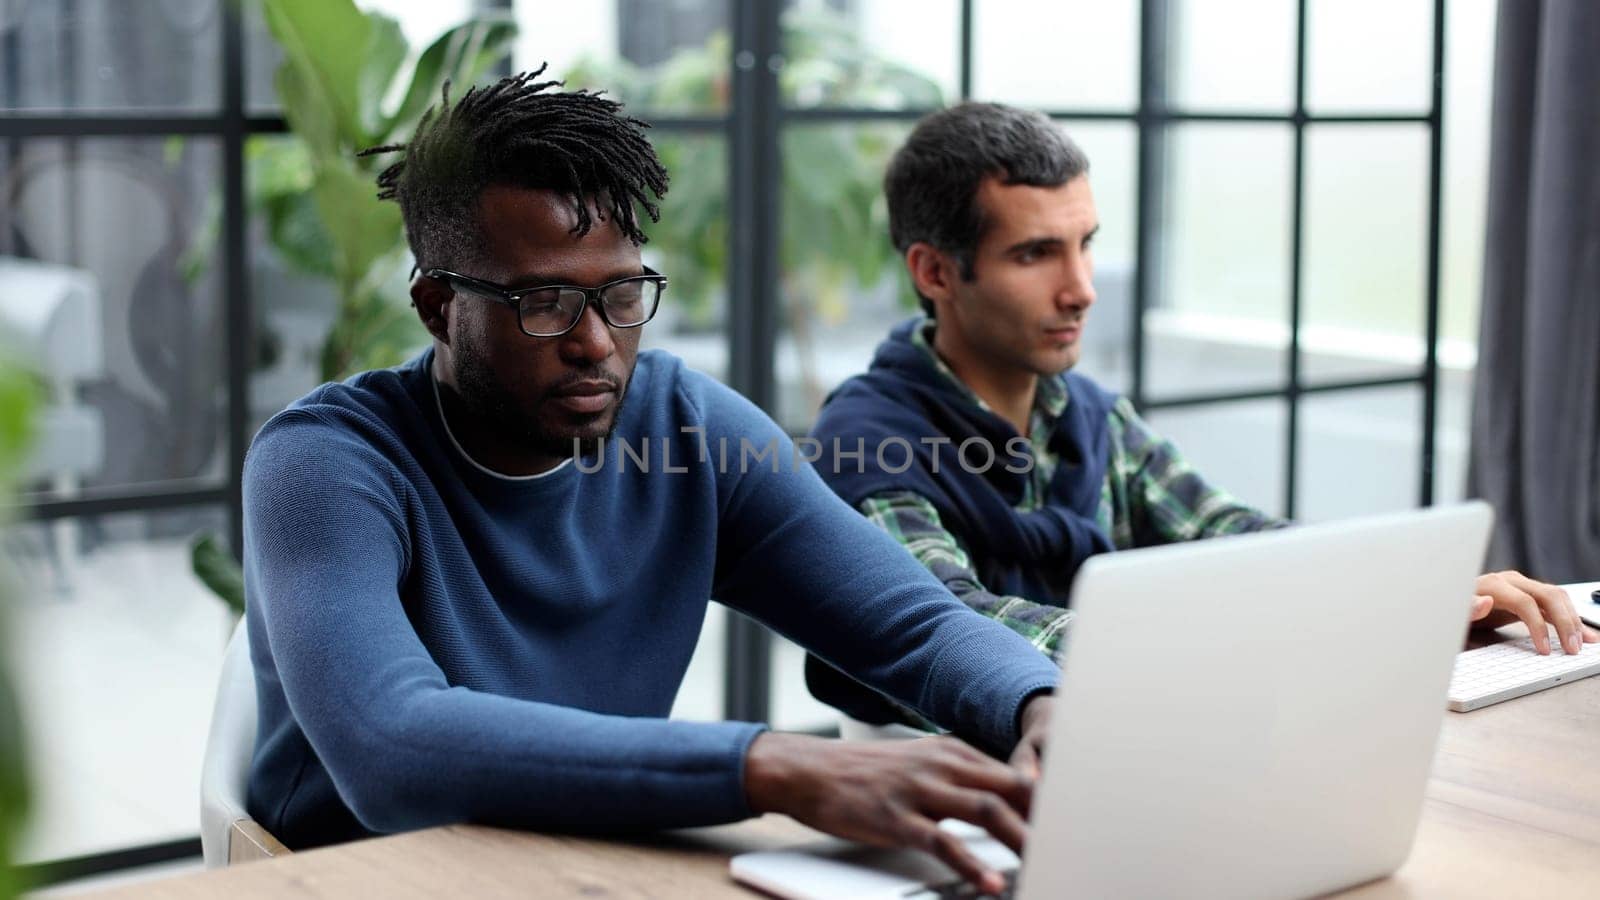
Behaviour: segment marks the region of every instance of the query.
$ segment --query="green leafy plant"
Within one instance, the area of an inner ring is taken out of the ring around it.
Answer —
[[[439,101],[447,82],[457,97],[508,54],[517,29],[507,13],[483,13],[447,30],[415,58],[396,20],[379,13],[359,11],[352,0],[260,0],[266,24],[285,56],[276,73],[275,87],[291,137],[251,142],[247,149],[248,195],[252,215],[260,217],[279,258],[293,270],[332,282],[339,304],[320,356],[321,380],[336,380],[356,371],[397,365],[426,340],[403,290],[408,250],[398,205],[377,199],[375,176],[389,162],[385,156],[357,156],[367,148],[406,141],[429,106]],[[215,535],[201,535],[191,545],[191,564],[196,577],[241,616],[245,598],[238,566]],[[214,238],[195,242],[197,247],[212,247]]]
[[[245,595],[242,574],[238,564],[215,534],[206,534],[195,539],[191,546],[191,566],[198,579],[224,602],[236,618],[243,615],[245,610]]]
[[[321,376],[331,381],[355,371],[397,364],[427,339],[397,284],[404,281],[407,248],[398,206],[376,199],[375,174],[389,162],[387,157],[357,157],[359,150],[407,140],[427,108],[437,102],[447,81],[458,96],[508,54],[517,30],[507,13],[483,13],[447,30],[410,63],[412,52],[394,18],[358,10],[352,0],[261,0],[267,26],[285,55],[276,75],[276,88],[293,140],[255,142],[250,153],[252,209],[262,215],[275,249],[291,268],[334,282],[339,308],[321,355]]]
[[[14,898],[23,888],[12,866],[16,843],[28,809],[29,795],[21,730],[21,716],[8,667],[8,655],[0,652],[0,898]],[[9,363],[0,365],[0,500],[9,501],[12,482],[20,468],[32,436],[32,415],[37,402],[38,382],[33,374]],[[0,572],[0,648],[4,648],[7,635],[5,619],[8,609],[6,575]]]

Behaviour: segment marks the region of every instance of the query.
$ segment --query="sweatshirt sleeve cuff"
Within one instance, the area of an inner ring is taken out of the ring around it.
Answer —
[[[736,741],[733,748],[736,758],[733,768],[735,780],[732,795],[737,798],[737,813],[735,820],[748,819],[758,814],[751,807],[746,789],[746,769],[750,747],[756,738],[770,730],[769,725],[757,723],[742,723],[746,728]]]
[[[1040,695],[1054,695],[1056,684],[1052,682],[1046,682],[1024,690],[1023,694],[1017,704],[1011,721],[1012,729],[1008,742],[1013,748],[1022,739],[1022,716],[1029,702]]]

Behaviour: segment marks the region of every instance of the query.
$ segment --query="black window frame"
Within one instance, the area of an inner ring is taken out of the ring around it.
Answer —
[[[1446,19],[1444,0],[1433,0],[1431,97],[1428,111],[1415,114],[1361,113],[1312,113],[1307,106],[1308,0],[1296,0],[1294,103],[1286,113],[1191,111],[1169,104],[1167,86],[1171,18],[1168,0],[1140,0],[1139,93],[1137,108],[1129,111],[1060,108],[1043,110],[1060,122],[1123,122],[1137,126],[1136,231],[1128,350],[1132,365],[1129,398],[1140,413],[1265,400],[1286,402],[1283,517],[1296,517],[1301,398],[1418,385],[1423,393],[1418,505],[1431,506],[1435,495],[1435,452],[1438,410],[1443,112]],[[1147,388],[1145,319],[1159,292],[1161,213],[1168,189],[1165,168],[1167,133],[1172,125],[1196,122],[1223,124],[1284,124],[1292,127],[1289,341],[1284,386],[1153,397]],[[1416,373],[1388,377],[1308,382],[1303,373],[1301,348],[1307,130],[1318,124],[1426,126],[1429,134],[1424,359]],[[734,204],[730,229],[753,244],[748,254],[735,252],[729,296],[741,298],[730,312],[730,384],[771,414],[777,414],[775,379],[769,362],[776,357],[778,293],[776,256],[782,220],[779,208],[782,128],[789,123],[911,122],[932,111],[835,108],[785,108],[778,102],[777,75],[784,63],[781,36],[781,4],[735,4],[735,89],[729,150],[732,159],[753,158],[743,169],[734,162],[733,196],[765,198],[758,204]],[[766,722],[771,710],[771,634],[761,624],[730,613],[725,672],[725,712],[728,718]],[[973,99],[974,20],[976,0],[962,0],[959,10],[959,99]]]

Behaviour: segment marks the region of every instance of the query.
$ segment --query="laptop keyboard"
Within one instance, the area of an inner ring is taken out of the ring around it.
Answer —
[[[944,884],[923,886],[912,889],[904,895],[909,900],[1013,900],[1018,871],[1012,870],[1004,873],[1006,885],[1003,891],[997,894],[981,893],[973,883],[963,880],[955,881]]]
[[[1552,634],[1552,653],[1542,657],[1533,648],[1531,637],[1509,641],[1458,653],[1449,689],[1449,708],[1454,711],[1466,712],[1600,673],[1600,644],[1584,644],[1581,653],[1567,655]]]

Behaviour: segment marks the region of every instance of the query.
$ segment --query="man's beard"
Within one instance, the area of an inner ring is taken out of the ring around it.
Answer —
[[[483,361],[483,355],[463,345],[455,355],[457,392],[470,414],[508,443],[522,446],[539,455],[558,458],[595,456],[614,432],[621,417],[627,393],[627,382],[619,385],[616,401],[610,410],[611,420],[604,433],[579,436],[556,434],[543,426],[537,415],[525,412],[511,393],[505,389],[495,374]],[[562,382],[589,379],[614,381],[613,377],[599,366],[588,370],[575,370]],[[539,399],[535,409],[542,407],[548,393]],[[603,411],[594,417],[606,415]]]

